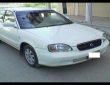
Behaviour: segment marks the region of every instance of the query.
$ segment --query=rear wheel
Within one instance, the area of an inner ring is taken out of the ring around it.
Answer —
[[[24,48],[23,52],[25,59],[30,66],[33,67],[40,67],[39,62],[38,64],[38,59],[35,51],[32,46],[28,45],[27,44]]]

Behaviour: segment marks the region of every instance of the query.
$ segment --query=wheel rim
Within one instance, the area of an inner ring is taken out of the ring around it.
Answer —
[[[25,57],[29,64],[33,65],[35,62],[35,56],[32,50],[30,49],[26,49],[25,52]]]

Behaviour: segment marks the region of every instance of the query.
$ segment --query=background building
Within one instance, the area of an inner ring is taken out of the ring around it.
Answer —
[[[110,19],[110,3],[109,2],[107,3],[92,3],[92,14],[93,18],[94,16],[99,17],[109,17]],[[86,14],[86,3],[66,3],[67,7],[67,13],[68,15],[72,15],[85,16]],[[63,14],[63,12],[62,3],[57,3],[57,7],[56,10],[61,13]]]

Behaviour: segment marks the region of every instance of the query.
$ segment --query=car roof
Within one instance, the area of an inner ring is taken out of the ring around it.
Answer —
[[[43,8],[6,8],[2,9],[5,10],[16,11],[23,11],[36,10],[49,10],[51,9]]]

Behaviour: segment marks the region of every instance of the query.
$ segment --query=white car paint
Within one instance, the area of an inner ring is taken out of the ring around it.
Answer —
[[[1,23],[0,26],[0,40],[1,40],[7,43],[17,49],[20,50],[20,46],[22,42],[25,42],[31,45],[34,49],[37,55],[39,64],[41,65],[52,66],[58,66],[69,65],[85,61],[90,59],[85,59],[80,61],[74,62],[74,59],[82,58],[88,56],[89,54],[89,52],[93,52],[99,50],[102,55],[106,50],[109,44],[109,41],[107,39],[103,42],[103,40],[101,46],[95,47],[95,48],[83,51],[79,51],[77,47],[77,44],[81,43],[98,39],[105,39],[103,36],[103,32],[100,31],[93,28],[78,24],[74,23],[73,24],[69,24],[56,26],[45,27],[39,28],[27,29],[23,29],[11,27],[4,27]],[[49,52],[47,46],[50,44],[55,44],[57,43],[61,43],[69,45],[74,50],[67,52]]]
[[[57,43],[62,43],[67,44],[71,46],[75,46],[79,43],[86,42],[84,41],[89,41],[101,38],[101,37],[103,33],[104,32],[99,32],[98,30],[85,26],[74,23],[74,24],[63,25],[50,27],[47,27],[35,29],[26,29],[26,31],[31,33],[37,36],[41,37],[41,39],[45,40],[45,43],[47,40],[47,44],[46,47],[48,44]],[[84,37],[85,35],[86,37],[86,38]]]
[[[15,47],[16,48],[18,42],[17,39],[18,39],[17,36],[18,32],[17,34],[18,31],[19,30],[12,27],[3,27],[0,31],[1,36],[4,41],[9,43],[11,45]]]

